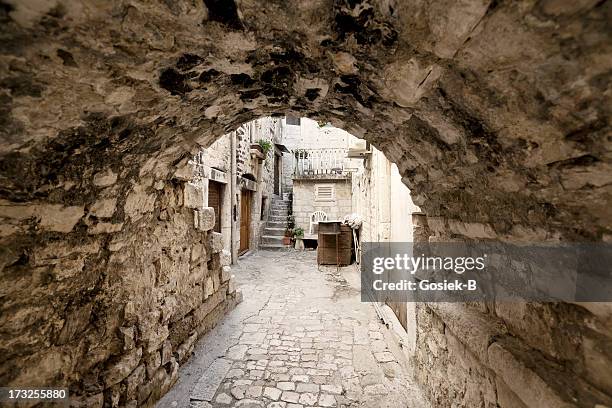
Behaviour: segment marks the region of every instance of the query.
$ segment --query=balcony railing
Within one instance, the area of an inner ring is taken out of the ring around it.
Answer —
[[[346,175],[346,165],[347,149],[299,149],[294,152],[295,162],[294,173],[294,177],[314,177],[333,176],[337,177]]]

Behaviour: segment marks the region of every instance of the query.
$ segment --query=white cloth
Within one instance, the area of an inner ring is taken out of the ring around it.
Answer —
[[[353,213],[345,216],[344,215],[343,222],[349,226],[353,229],[359,229],[361,226],[363,222],[362,218],[357,214]]]

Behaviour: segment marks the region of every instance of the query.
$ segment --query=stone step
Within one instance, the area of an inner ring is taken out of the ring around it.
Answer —
[[[288,251],[292,249],[292,246],[287,246],[280,244],[281,245],[271,244],[262,244],[259,246],[260,250],[271,251]]]
[[[264,234],[268,236],[278,236],[283,237],[285,232],[286,228],[280,227],[272,227],[266,226],[264,229]]]
[[[270,215],[275,216],[285,216],[285,217],[289,215],[289,214],[288,210],[270,210]]]
[[[268,220],[267,224],[266,222],[266,227],[275,228],[281,228],[284,230],[288,225],[288,224],[286,220],[280,221],[272,221]]]
[[[287,216],[279,216],[271,215],[268,217],[268,221],[275,222],[287,222]]]
[[[283,236],[267,235],[262,235],[261,238],[261,243],[264,244],[282,244],[282,242]]]

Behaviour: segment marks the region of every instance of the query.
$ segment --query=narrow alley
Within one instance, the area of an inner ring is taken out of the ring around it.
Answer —
[[[289,252],[259,251],[247,255],[233,268],[238,288],[243,291],[244,301],[195,346],[193,357],[180,369],[178,383],[158,402],[157,407],[287,407],[408,407],[415,408],[428,406],[419,389],[410,379],[409,368],[398,347],[390,340],[388,329],[378,320],[373,304],[360,302],[358,273],[356,268],[316,267],[316,252]]]

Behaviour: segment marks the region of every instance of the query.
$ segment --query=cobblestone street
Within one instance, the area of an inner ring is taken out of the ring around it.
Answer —
[[[354,268],[316,267],[316,252],[260,252],[244,256],[233,270],[238,284],[244,295],[244,301],[198,343],[191,360],[180,370],[178,384],[158,403],[157,407],[269,407],[273,408],[312,407],[428,407],[417,386],[409,379],[408,368],[399,349],[389,339],[388,329],[379,321],[373,305],[360,302],[358,274]]]

